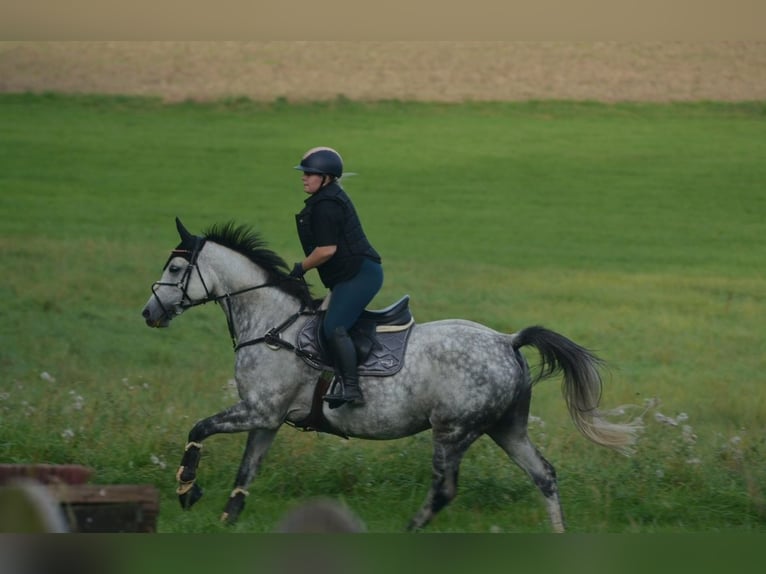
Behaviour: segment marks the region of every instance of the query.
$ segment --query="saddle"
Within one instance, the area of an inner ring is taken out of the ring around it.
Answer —
[[[409,308],[409,296],[406,295],[392,305],[379,311],[365,310],[349,334],[356,348],[358,360],[358,372],[360,376],[390,376],[396,374],[403,366],[405,350],[414,323],[414,319]],[[307,364],[318,370],[333,370],[332,360],[326,350],[320,328],[326,311],[320,311],[307,322],[298,334],[296,345],[299,354]]]
[[[399,301],[384,309],[377,311],[366,310],[349,333],[356,347],[358,360],[358,371],[360,376],[390,376],[397,373],[403,366],[407,343],[414,324],[414,319],[409,308],[409,296],[405,296]],[[325,312],[321,311],[306,323],[297,336],[296,352],[305,362],[314,368],[322,371],[316,383],[310,412],[303,420],[291,424],[295,427],[305,431],[324,432],[345,438],[349,438],[333,426],[323,415],[323,398],[333,381],[333,369],[331,360],[326,352],[320,328]]]

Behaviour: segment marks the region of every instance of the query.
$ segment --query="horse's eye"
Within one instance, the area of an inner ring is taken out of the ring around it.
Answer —
[[[171,265],[169,268],[169,272],[173,274],[177,274],[180,270],[181,269],[179,266],[175,265]]]

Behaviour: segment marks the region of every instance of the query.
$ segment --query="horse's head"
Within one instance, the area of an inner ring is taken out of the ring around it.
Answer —
[[[184,226],[177,217],[176,224],[182,242],[172,251],[164,267],[162,277],[152,285],[152,294],[141,313],[149,327],[167,327],[172,319],[190,307],[210,301],[210,293],[202,273],[197,266],[197,259],[206,241],[204,237],[191,234]]]

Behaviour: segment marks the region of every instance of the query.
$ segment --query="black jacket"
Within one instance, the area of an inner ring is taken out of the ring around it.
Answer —
[[[365,257],[380,263],[380,256],[367,239],[358,216],[351,200],[337,182],[333,182],[318,191],[305,200],[305,207],[296,217],[297,232],[304,252],[307,256],[318,246],[333,244],[337,245],[337,250],[333,257],[319,267],[318,271],[323,284],[330,289],[336,284],[352,278],[357,274]]]

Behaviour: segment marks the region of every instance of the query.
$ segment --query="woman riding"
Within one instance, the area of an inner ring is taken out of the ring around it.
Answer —
[[[324,398],[332,409],[347,403],[363,404],[364,400],[359,385],[356,348],[348,333],[367,306],[379,291],[383,282],[383,273],[380,256],[367,239],[353,203],[340,184],[344,163],[338,152],[328,147],[316,147],[307,151],[295,169],[303,172],[302,179],[304,190],[309,196],[302,211],[296,215],[297,231],[305,256],[302,262],[296,262],[290,275],[300,279],[308,270],[316,268],[322,282],[330,291],[331,296],[322,327],[322,334],[333,359],[337,384]]]

